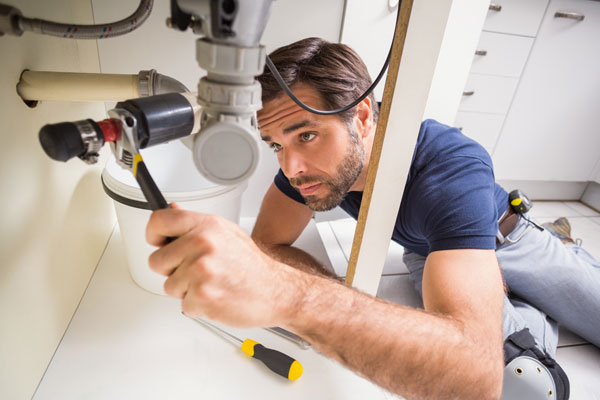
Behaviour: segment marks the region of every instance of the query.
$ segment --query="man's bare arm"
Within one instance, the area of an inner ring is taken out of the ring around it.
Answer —
[[[263,245],[260,241],[255,241],[258,246],[267,254],[276,260],[280,262],[309,273],[323,275],[323,276],[335,279],[339,279],[339,277],[333,272],[326,268],[312,256],[301,249],[288,245],[273,245],[268,247]]]
[[[304,300],[286,327],[302,336],[322,352],[385,388],[409,398],[458,399],[484,399],[499,398],[501,390],[503,367],[501,316],[503,291],[499,270],[493,251],[453,250],[429,257],[423,284],[425,311],[400,306],[356,292],[342,285],[312,277],[305,287]]]
[[[263,251],[278,261],[310,273],[318,273],[329,277],[336,278],[335,274],[325,268],[312,256],[300,249],[290,246],[298,238],[312,217],[313,211],[306,206],[291,199],[281,192],[273,183],[265,195],[252,234],[252,238]]]

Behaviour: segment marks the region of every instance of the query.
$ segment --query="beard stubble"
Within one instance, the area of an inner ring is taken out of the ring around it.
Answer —
[[[353,126],[350,130],[350,137],[349,141],[350,148],[348,153],[336,169],[336,175],[332,177],[306,176],[289,179],[291,185],[297,190],[297,186],[311,183],[314,184],[323,184],[327,186],[330,192],[321,198],[315,195],[303,196],[307,206],[314,211],[327,211],[333,209],[343,201],[349,190],[359,176],[364,166],[365,153],[364,148]]]

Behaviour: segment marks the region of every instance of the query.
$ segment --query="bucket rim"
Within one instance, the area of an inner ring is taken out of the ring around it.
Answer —
[[[123,183],[112,176],[105,168],[101,175],[102,186],[106,194],[114,200],[125,205],[141,209],[151,210],[150,206],[146,200],[140,188]],[[247,181],[239,184],[230,186],[216,186],[193,191],[183,192],[170,192],[166,191],[162,192],[169,202],[175,202],[194,201],[213,198],[235,191],[243,191],[247,185]]]

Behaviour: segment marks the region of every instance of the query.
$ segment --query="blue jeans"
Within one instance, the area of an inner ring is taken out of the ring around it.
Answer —
[[[558,322],[594,345],[600,348],[600,263],[581,247],[574,245],[565,245],[547,230],[540,231],[521,217],[514,231],[508,235],[505,242],[497,247],[496,253],[503,276],[510,293],[504,298],[503,317],[503,332],[504,338],[524,328],[528,328],[534,337],[539,348],[554,358],[558,341]],[[405,249],[404,260],[410,273],[409,277],[418,292],[422,295],[422,280],[425,261],[425,257]]]

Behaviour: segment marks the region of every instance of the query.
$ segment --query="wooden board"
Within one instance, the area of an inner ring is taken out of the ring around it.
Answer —
[[[346,283],[352,284],[355,276],[358,258],[365,231],[365,227],[371,201],[385,135],[390,113],[392,100],[405,41],[413,2],[412,0],[403,0],[400,7],[400,11],[396,25],[394,39],[380,111],[368,169],[367,179],[363,195],[356,229],[346,277]]]
[[[382,105],[369,164],[369,168],[347,273],[346,282],[369,294],[376,293],[400,205],[421,123],[425,115],[450,123],[448,115],[455,112],[487,11],[487,4],[478,0],[403,0],[401,7]]]

